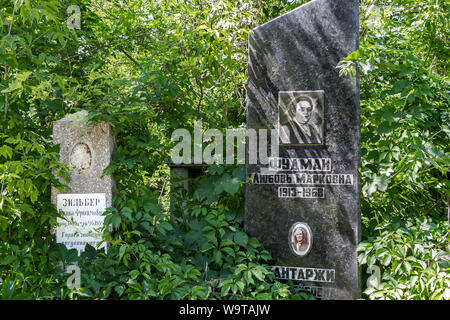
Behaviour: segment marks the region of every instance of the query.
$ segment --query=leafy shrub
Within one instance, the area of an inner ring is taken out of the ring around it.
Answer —
[[[448,223],[443,221],[435,223],[425,217],[404,219],[397,219],[381,224],[375,229],[379,236],[370,238],[360,244],[358,259],[365,271],[373,274],[366,280],[368,288],[363,292],[371,299],[429,299],[433,300],[440,299],[446,300],[450,299],[450,248],[448,228]]]

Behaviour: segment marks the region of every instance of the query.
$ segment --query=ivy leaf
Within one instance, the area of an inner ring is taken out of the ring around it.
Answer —
[[[398,80],[394,85],[391,91],[392,94],[395,94],[403,91],[404,88],[408,86],[409,82],[406,80]]]
[[[223,247],[221,250],[225,252],[229,255],[233,257],[235,257],[235,253],[233,249],[230,247]]]
[[[121,217],[118,215],[114,215],[111,220],[112,220],[112,225],[113,223],[114,228],[118,228],[121,222]]]
[[[119,285],[114,288],[116,292],[117,292],[119,296],[121,296],[125,290],[125,286],[123,285]]]
[[[238,179],[242,182],[246,181],[245,180],[245,167],[243,166],[239,166],[233,170],[232,175],[233,177]]]
[[[238,244],[243,247],[246,247],[248,242],[248,237],[246,233],[242,232],[238,232],[234,234],[234,241]]]
[[[200,200],[206,199],[208,203],[212,203],[218,200],[217,194],[212,186],[214,186],[215,178],[214,180],[211,176],[206,178],[202,178],[199,183],[198,187],[195,191],[194,193],[194,197]]]
[[[225,173],[217,182],[214,189],[217,194],[219,194],[225,191],[230,194],[233,195],[239,190],[240,186],[240,181],[238,178],[234,177],[233,178],[227,173]]]
[[[258,280],[263,281],[264,281],[264,275],[261,269],[257,268],[254,268],[252,272],[253,274]]]
[[[367,191],[368,195],[370,195],[376,191],[378,190],[383,192],[386,191],[389,184],[389,180],[387,176],[385,175],[374,175],[372,182],[368,184],[368,188]]]

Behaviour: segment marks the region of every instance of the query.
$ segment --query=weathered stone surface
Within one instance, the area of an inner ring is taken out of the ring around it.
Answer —
[[[319,297],[326,299],[356,299],[359,295],[359,276],[356,250],[360,235],[360,209],[358,172],[360,158],[359,78],[340,77],[336,64],[359,46],[358,0],[315,0],[253,30],[249,37],[249,53],[247,103],[247,129],[276,129],[280,131],[279,165],[273,161],[272,171],[269,166],[246,164],[247,176],[257,178],[246,186],[245,221],[246,232],[260,240],[264,248],[270,251],[278,267],[274,269],[279,278],[296,278],[299,285],[307,286]],[[308,226],[295,231],[297,222]],[[299,159],[288,164],[285,159]],[[283,267],[292,267],[301,269],[287,269]]]
[[[60,144],[60,162],[71,165],[69,189],[62,192],[52,187],[52,201],[57,207],[65,212],[68,218],[73,218],[73,224],[60,220],[60,225],[56,231],[57,242],[63,243],[69,248],[76,248],[81,252],[84,248],[84,241],[94,246],[101,240],[98,233],[93,230],[103,225],[103,219],[101,215],[107,207],[112,206],[112,190],[114,186],[113,176],[107,175],[101,178],[103,171],[110,163],[114,146],[110,127],[106,122],[93,126],[86,123],[87,112],[82,111],[55,122],[53,129],[53,140],[55,144]]]

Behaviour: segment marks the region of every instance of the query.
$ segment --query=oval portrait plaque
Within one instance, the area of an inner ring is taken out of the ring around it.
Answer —
[[[86,173],[84,172],[88,171],[91,166],[92,159],[92,155],[91,151],[89,147],[86,143],[77,143],[72,149],[70,156],[70,163],[73,167],[73,169],[76,173],[81,174]]]
[[[308,254],[311,248],[312,244],[312,233],[310,228],[307,223],[299,222],[295,222],[292,226],[289,232],[288,239],[290,247],[294,254],[300,256],[304,256]]]

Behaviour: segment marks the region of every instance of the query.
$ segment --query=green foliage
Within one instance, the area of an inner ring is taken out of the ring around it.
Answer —
[[[448,299],[449,272],[448,265],[441,265],[437,257],[441,255],[449,257],[447,212],[450,184],[448,177],[450,165],[449,148],[449,101],[448,63],[449,53],[447,42],[448,4],[444,1],[423,1],[394,0],[390,1],[375,1],[379,5],[371,8],[372,1],[362,1],[361,20],[361,48],[347,57],[340,65],[342,74],[349,74],[356,63],[361,73],[362,205],[363,239],[360,260],[364,270],[377,266],[381,268],[381,281],[376,280],[375,274],[371,279],[376,285],[364,288],[369,299]]]
[[[448,252],[450,251],[448,227],[445,222],[434,223],[426,218],[416,218],[408,220],[395,219],[380,225],[375,228],[381,232],[377,238],[372,237],[360,244],[359,249],[359,262],[367,268],[372,274],[366,281],[368,288],[363,292],[371,299],[437,299],[450,300],[450,266]]]
[[[174,205],[187,207],[170,212],[168,167],[160,165],[171,149],[170,135],[174,128],[190,126],[199,119],[211,127],[239,127],[245,120],[245,79],[247,36],[249,29],[278,15],[286,8],[282,1],[263,6],[258,1],[134,1],[123,4],[107,1],[78,1],[81,11],[81,29],[68,29],[66,9],[73,4],[67,1],[4,1],[0,10],[0,68],[2,72],[0,82],[0,143],[0,285],[2,299],[235,299],[288,298],[291,294],[288,286],[274,281],[273,274],[265,263],[271,258],[266,251],[260,251],[259,243],[242,232],[243,169],[226,170],[212,167],[196,188],[195,195],[178,200]],[[58,146],[52,146],[51,133],[53,121],[81,109],[89,110],[89,121],[105,120],[112,125],[117,144],[114,161],[103,174],[114,174],[118,189],[114,198],[114,207],[105,213],[104,239],[110,244],[107,252],[88,246],[81,256],[55,241],[54,231],[58,214],[50,201],[50,185],[62,189],[68,181],[67,167],[58,162]],[[71,277],[64,268],[75,263],[81,269],[81,285],[79,289],[67,287]],[[213,186],[205,199],[205,187],[208,183]]]
[[[161,211],[157,203],[158,195],[145,187],[136,187],[131,195],[122,190],[115,198],[116,206],[106,213],[105,222],[105,237],[111,245],[106,254],[95,255],[93,259],[88,259],[79,263],[85,278],[81,281],[87,284],[80,292],[80,297],[85,295],[94,298],[135,299],[212,299],[248,298],[286,298],[290,293],[287,285],[274,282],[273,275],[268,266],[259,264],[271,258],[267,251],[260,251],[258,241],[241,231],[242,210],[233,210],[232,204],[240,204],[239,197],[235,192],[220,196],[220,202],[211,203],[183,197],[190,203],[174,210],[169,214]],[[103,274],[89,280],[88,275],[95,275],[99,273]],[[108,232],[110,224],[114,226],[114,233]],[[233,295],[228,295],[231,288]]]
[[[72,41],[74,34],[64,26],[63,2],[57,1],[2,1],[0,12],[0,68],[1,72],[0,87],[0,107],[1,111],[0,122],[0,273],[1,298],[6,299],[31,298],[37,296],[45,298],[61,297],[54,289],[60,286],[66,276],[58,265],[67,258],[67,249],[63,246],[55,244],[51,231],[56,225],[57,212],[50,202],[50,185],[63,189],[64,182],[68,182],[67,167],[60,164],[58,160],[59,151],[57,146],[53,146],[50,135],[52,122],[66,113],[67,109],[62,102],[64,89],[71,80],[69,75],[70,66],[63,63],[62,56],[76,50]],[[55,179],[54,173],[62,179]]]

